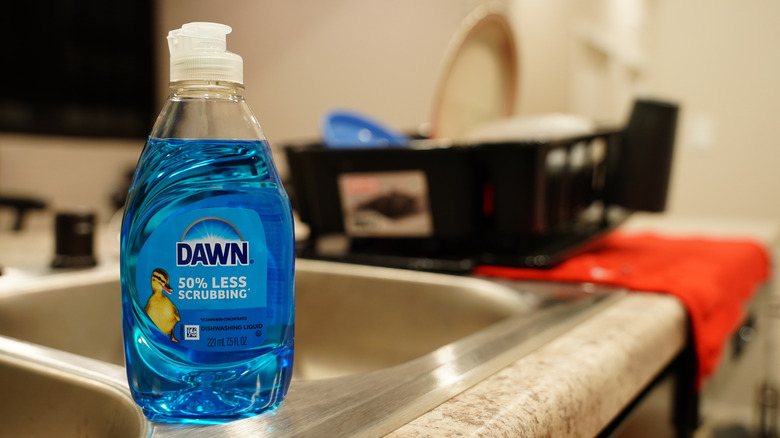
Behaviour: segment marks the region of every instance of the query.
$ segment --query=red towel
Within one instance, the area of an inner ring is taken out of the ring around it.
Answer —
[[[765,247],[750,240],[663,237],[651,234],[628,234],[613,232],[591,251],[574,257],[549,270],[544,270],[487,266],[476,267],[475,274],[516,279],[588,282],[624,287],[634,291],[667,293],[676,296],[683,302],[690,316],[695,346],[698,357],[698,385],[715,370],[726,342],[742,321],[746,303],[770,274],[770,257]]]

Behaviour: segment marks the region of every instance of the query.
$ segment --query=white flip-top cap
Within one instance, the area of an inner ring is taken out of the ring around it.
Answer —
[[[170,54],[170,82],[193,80],[222,81],[243,84],[243,59],[238,55],[226,50],[226,36],[232,31],[231,27],[223,24],[203,22],[186,23],[179,29],[170,31],[167,38]]]

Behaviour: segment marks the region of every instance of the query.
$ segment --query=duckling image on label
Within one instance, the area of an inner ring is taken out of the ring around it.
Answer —
[[[158,268],[153,271],[151,278],[151,283],[152,293],[145,307],[145,311],[154,324],[174,342],[180,342],[175,338],[174,329],[177,323],[181,320],[177,306],[164,294],[166,293],[170,295],[173,291],[169,283],[169,276],[167,272],[160,268]]]

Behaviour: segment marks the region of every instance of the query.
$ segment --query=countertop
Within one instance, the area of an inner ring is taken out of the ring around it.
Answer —
[[[685,308],[675,299],[667,296],[633,293],[586,322],[459,395],[392,433],[387,437],[451,437],[455,436],[504,437],[591,437],[597,434],[678,354],[685,344]]]
[[[385,438],[423,437],[593,437],[611,422],[681,351],[686,341],[686,310],[676,298],[659,294],[637,293],[628,295],[609,308],[556,339],[390,434]],[[754,238],[772,248],[778,241],[778,226],[772,221],[753,220],[669,217],[664,215],[636,214],[620,229],[629,232],[659,232],[664,234],[739,237]]]

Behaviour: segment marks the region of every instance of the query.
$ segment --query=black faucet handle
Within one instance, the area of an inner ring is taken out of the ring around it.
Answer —
[[[40,210],[46,208],[47,204],[43,201],[38,199],[26,197],[0,196],[0,207],[7,207],[15,209],[16,213],[15,219],[12,228],[13,231],[20,231],[23,227],[24,217],[29,210]]]

